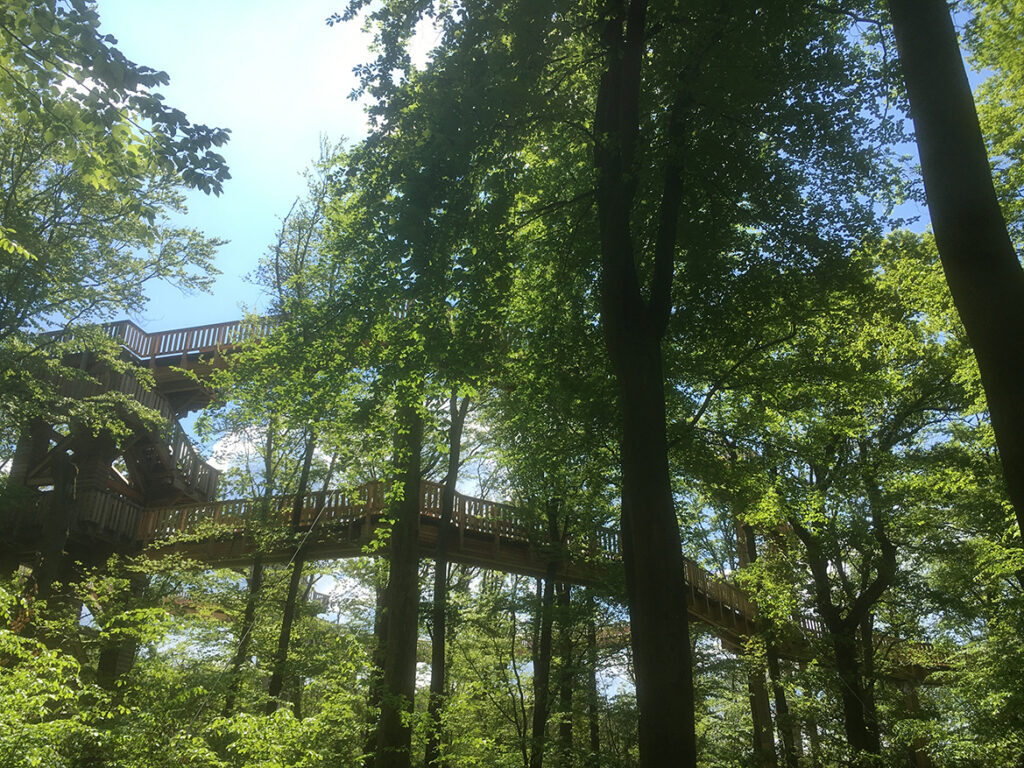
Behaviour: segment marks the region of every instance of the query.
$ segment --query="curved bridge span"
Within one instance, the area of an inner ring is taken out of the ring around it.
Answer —
[[[96,463],[65,511],[53,492],[36,493],[35,502],[3,512],[0,519],[12,549],[27,554],[55,519],[70,521],[69,536],[84,550],[144,551],[156,558],[175,551],[210,566],[236,566],[250,563],[257,550],[257,533],[267,561],[288,561],[302,540],[308,557],[328,559],[386,553],[386,548],[369,546],[389,524],[385,514],[386,483],[371,482],[352,490],[326,490],[308,494],[301,499],[298,528],[290,529],[296,497],[213,501],[217,473],[196,454],[177,422],[179,416],[205,404],[208,394],[200,382],[176,369],[189,367],[197,373],[223,364],[223,355],[272,330],[272,318],[254,322],[240,321],[147,333],[128,320],[103,326],[104,333],[121,344],[126,360],[151,369],[156,386],[151,392],[141,387],[129,373],[116,377],[104,370],[94,372],[96,384],[78,384],[74,396],[88,396],[101,389],[121,392],[160,413],[171,426],[169,444],[153,438],[151,454],[128,455],[128,478],[110,475],[110,456],[99,454],[87,435],[62,435],[46,424],[23,437],[11,473],[20,483],[40,490],[53,481],[46,472],[49,454],[69,450],[81,464]],[[551,543],[537,515],[509,504],[456,494],[448,545],[450,561],[541,578],[553,573],[558,581],[582,586],[621,583],[619,533],[609,529],[592,530],[585,538]],[[744,591],[684,557],[689,611],[693,619],[710,625],[726,645],[738,650],[758,628],[757,608]],[[433,557],[441,524],[441,484],[422,481],[419,490],[418,548],[420,557]],[[875,638],[899,658],[900,678],[921,680],[929,669],[943,666],[927,644],[905,643],[876,632]],[[822,629],[814,616],[793,616],[789,642],[778,651],[793,659],[809,658],[812,644],[822,636]]]

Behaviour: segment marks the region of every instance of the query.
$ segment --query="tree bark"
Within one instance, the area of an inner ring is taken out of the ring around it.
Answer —
[[[377,710],[377,718],[379,722],[379,710],[381,705],[387,629],[387,614],[385,610],[385,600],[386,586],[375,580],[375,606],[373,636],[374,640],[372,656],[372,663],[369,676],[367,706],[371,712]],[[376,722],[372,726],[367,728],[362,768],[375,768],[377,737]]]
[[[767,649],[767,660],[768,674],[771,685],[775,706],[776,726],[782,745],[784,761],[787,768],[798,768],[797,749],[794,736],[796,732],[794,728],[782,679],[778,655],[770,643]]]
[[[249,654],[255,622],[255,614],[262,586],[265,568],[257,531],[257,547],[253,557],[253,563],[247,586],[246,604],[237,648],[232,660],[229,684],[222,713],[226,718],[233,713],[236,699],[241,683],[241,668]],[[276,416],[271,416],[267,426],[264,449],[263,502],[259,509],[258,529],[266,521],[275,489],[275,471],[276,463],[273,456],[278,420]]]
[[[442,732],[441,717],[446,691],[446,664],[448,540],[453,513],[461,454],[461,437],[470,400],[468,396],[458,403],[457,394],[453,391],[449,403],[451,424],[449,434],[448,467],[442,494],[441,517],[439,521],[438,536],[435,558],[432,615],[431,680],[428,704],[428,730],[425,751],[425,766],[441,766],[440,758]]]
[[[621,418],[622,518],[621,531],[637,695],[640,766],[666,766],[690,768],[696,765],[695,705],[683,558],[669,474],[661,343],[670,313],[677,226],[682,194],[681,169],[675,160],[666,164],[649,298],[644,297],[637,271],[631,223],[636,185],[634,163],[640,123],[639,110],[642,62],[647,51],[646,0],[633,0],[617,5],[605,23],[606,62],[598,90],[595,118],[598,218],[601,247],[601,295],[603,331],[618,383]],[[683,102],[674,103],[670,120],[678,128]]]
[[[555,564],[551,563],[548,568],[548,572],[543,584],[543,594],[539,607],[539,630],[536,634],[536,650],[533,656],[534,671],[533,678],[533,711],[531,735],[530,768],[542,768],[546,742],[550,692],[550,673],[552,650]]]
[[[296,546],[278,641],[268,690],[269,698],[265,710],[267,714],[273,713],[280,705],[279,697],[283,688],[288,651],[305,556],[305,537]],[[294,499],[290,527],[293,538],[298,536],[305,503],[311,465],[316,443],[314,431],[311,427],[307,433],[307,437],[300,476]]]
[[[411,401],[400,405],[398,422],[401,426],[397,453],[403,466],[402,476],[403,496],[392,508],[393,523],[389,547],[389,579],[385,594],[386,640],[384,645],[380,720],[377,731],[375,768],[408,768],[411,763],[411,730],[406,717],[412,710],[415,691],[416,656],[418,633],[419,583],[418,531],[419,524],[421,457],[423,434],[423,420],[417,404]]]
[[[574,683],[574,668],[572,634],[573,623],[572,619],[571,586],[567,584],[558,584],[556,590],[559,625],[559,687],[558,764],[562,768],[568,768],[572,763],[573,729],[573,708],[572,704]]]
[[[601,751],[600,746],[599,712],[600,706],[597,677],[598,657],[596,622],[596,608],[592,590],[588,589],[587,594],[588,617],[587,638],[588,698],[589,754],[587,765],[599,765]]]
[[[748,687],[752,717],[755,760],[757,765],[773,768],[778,764],[772,716],[764,669],[759,668],[748,676]],[[736,534],[736,553],[740,568],[756,561],[758,556],[755,530],[743,522],[746,511],[746,506],[738,495],[733,499],[734,519]],[[767,647],[769,677],[776,700],[776,713],[780,716],[788,715],[788,706],[783,689],[775,685],[778,674],[778,659],[769,640]],[[791,768],[790,759],[792,749],[786,749],[784,741],[784,750],[787,761],[787,768]],[[770,674],[774,662],[775,678]]]
[[[748,689],[752,721],[753,741],[755,764],[764,768],[775,768],[777,763],[771,711],[764,670],[759,668],[748,676]]]
[[[889,6],[915,127],[927,200],[936,243],[953,300],[977,358],[1009,494],[1020,529],[1024,532],[1024,408],[1020,407],[1020,384],[1024,379],[1024,274],[1005,224],[994,189],[987,154],[951,16],[945,0],[890,0]]]
[[[262,587],[264,568],[262,554],[258,550],[254,555],[250,576],[248,580],[246,602],[238,643],[235,653],[232,658],[229,684],[222,713],[224,717],[229,717],[233,713],[236,699],[241,683],[241,668],[249,654],[253,630],[255,622],[255,613],[257,604]]]
[[[849,745],[854,754],[854,764],[867,766],[872,764],[863,755],[877,755],[881,753],[880,745],[871,728],[865,704],[865,694],[862,683],[857,655],[857,646],[855,634],[851,631],[846,633],[834,633],[830,631],[837,672],[840,681],[841,699],[843,709],[844,727]]]

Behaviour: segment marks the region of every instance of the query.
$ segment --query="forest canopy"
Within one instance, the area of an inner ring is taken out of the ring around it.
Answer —
[[[1024,409],[1024,279],[1020,259],[1024,7],[1008,2],[660,2],[353,0],[324,23],[366,25],[375,42],[357,73],[370,124],[365,139],[324,144],[252,277],[269,311],[223,326],[153,335],[117,319],[142,303],[150,279],[201,289],[211,284],[219,241],[178,223],[186,188],[221,193],[227,131],[195,123],[159,95],[169,76],[128,60],[98,28],[103,2],[16,0],[0,11],[0,678],[0,766],[665,766],[750,767],[1015,766],[1024,762]],[[427,29],[437,44],[419,67],[410,50]],[[931,223],[912,219],[909,202],[926,206]],[[972,95],[963,56],[982,81]],[[180,422],[200,411],[191,435]]]

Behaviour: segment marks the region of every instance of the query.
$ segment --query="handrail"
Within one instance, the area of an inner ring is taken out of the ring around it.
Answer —
[[[168,400],[159,392],[145,388],[129,370],[119,374],[105,368],[101,371],[91,374],[97,381],[62,379],[58,391],[63,397],[78,398],[93,396],[113,390],[130,396],[146,407],[157,412],[172,425],[171,435],[166,445],[169,456],[189,488],[196,490],[208,498],[213,498],[221,472],[205,462],[195,448],[177,420]]]
[[[178,356],[185,357],[191,354],[218,353],[251,339],[266,335],[274,324],[272,318],[261,318],[255,322],[241,320],[148,333],[129,320],[122,320],[102,326],[108,336],[118,342],[140,362],[153,361],[159,358]]]
[[[88,518],[101,527],[148,542],[175,535],[193,533],[205,524],[240,534],[257,519],[284,529],[290,525],[296,496],[273,497],[270,501],[243,499],[144,510],[126,499],[107,494],[94,493],[98,498],[90,499]],[[684,558],[686,584],[692,592],[695,613],[727,629],[734,628],[743,636],[758,623],[756,606],[743,590],[709,572],[692,559]],[[379,518],[383,513],[389,483],[373,481],[348,492],[341,489],[316,491],[303,496],[298,528],[307,532],[314,524],[323,528]],[[542,536],[540,527],[530,522],[520,509],[507,504],[494,502],[457,493],[451,523],[459,531],[490,535],[514,541],[529,543]],[[931,643],[902,641],[880,632],[875,632],[876,642],[898,646],[905,664],[941,668],[944,663],[936,659]],[[422,481],[419,490],[419,510],[422,518],[440,519],[442,484]],[[588,541],[587,555],[617,560],[620,554],[617,533],[602,528],[603,535]],[[812,616],[802,615],[794,618],[805,641],[826,636],[819,621]],[[136,525],[131,531],[117,525]]]
[[[128,319],[102,324],[100,327],[104,334],[115,341],[139,363],[151,363],[160,358],[180,357],[184,360],[188,355],[220,353],[249,340],[266,335],[274,325],[274,318],[264,317],[254,322],[241,320],[148,333]],[[64,329],[46,334],[61,340],[65,334]]]
[[[274,497],[266,510],[262,500],[228,500],[207,504],[166,507],[150,511],[146,530],[140,531],[140,538],[148,541],[176,533],[193,531],[204,523],[240,530],[265,513],[267,523],[285,526],[292,513],[294,496]],[[451,525],[455,530],[499,537],[509,541],[528,543],[544,540],[540,527],[518,507],[456,493]],[[350,523],[370,515],[379,515],[384,509],[385,484],[371,482],[359,487],[350,495],[340,490],[320,491],[308,494],[303,498],[299,529],[306,530],[317,520],[320,526]],[[717,578],[690,559],[685,559],[687,584],[709,599],[746,620],[754,621],[756,608],[741,589]],[[574,547],[567,541],[570,553],[575,550],[597,560],[617,560],[621,555],[617,531],[600,529],[585,545]],[[419,508],[422,518],[440,519],[443,484],[422,481],[420,488]]]
[[[171,439],[168,447],[172,460],[189,487],[198,491],[207,498],[212,498],[215,494],[220,475],[220,471],[203,460],[176,419],[173,423]]]

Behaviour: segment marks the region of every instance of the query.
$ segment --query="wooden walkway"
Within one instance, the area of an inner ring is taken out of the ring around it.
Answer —
[[[546,543],[542,525],[520,508],[457,493],[448,548],[452,562],[544,578],[553,559],[558,580],[584,586],[605,585],[622,559],[617,531],[602,528],[585,540],[566,541],[560,549]],[[291,519],[295,496],[275,497],[269,505],[249,499],[149,510],[141,514],[139,536],[155,554],[176,551],[200,561],[220,565],[249,564],[256,545],[250,529],[254,520],[263,519],[266,531],[285,530]],[[298,534],[306,539],[311,558],[362,557],[379,529],[383,526],[384,486],[374,481],[348,494],[339,490],[315,492],[304,497]],[[684,558],[690,619],[710,625],[726,647],[741,653],[743,644],[758,628],[757,608],[742,589],[714,575],[689,558]],[[919,681],[931,670],[945,666],[928,643],[907,643],[882,633],[875,633],[879,650],[898,662],[889,669],[890,678]],[[420,484],[420,557],[431,558],[435,553],[441,510],[442,485],[425,481]],[[778,649],[784,657],[802,660],[810,658],[813,644],[824,636],[817,618],[803,615],[794,621],[790,641]],[[268,560],[286,561],[294,554],[296,541],[284,536],[269,550]]]
[[[144,509],[126,497],[91,489],[76,502],[78,524],[98,538],[141,545],[154,557],[175,551],[209,565],[234,566],[250,563],[256,550],[256,529],[263,529],[260,538],[275,542],[264,555],[269,562],[290,560],[297,542],[288,530],[296,498],[279,496],[269,501],[235,500]],[[608,581],[621,557],[617,531],[597,530],[585,541],[567,541],[557,547],[547,542],[541,526],[529,515],[510,505],[457,494],[448,548],[451,561],[537,577],[546,576],[553,561],[558,580],[579,585],[597,585]],[[105,333],[119,343],[133,361],[156,372],[158,388],[175,395],[174,369],[216,364],[220,355],[270,331],[272,319],[254,323],[239,321],[149,333],[127,320],[102,326]],[[309,558],[361,557],[388,522],[384,519],[384,487],[375,481],[350,492],[332,489],[304,496],[298,533],[305,541]],[[743,591],[684,557],[690,618],[711,625],[727,647],[738,650],[757,629],[757,608]],[[201,460],[178,426],[168,447],[174,463],[190,483],[212,495],[218,473]],[[440,523],[441,485],[424,481],[420,488],[419,550],[423,558],[434,556]],[[879,633],[878,639],[904,658],[902,679],[919,679],[941,663],[926,661],[932,650],[928,644],[902,643]],[[793,641],[780,650],[783,655],[798,659],[808,658],[811,645],[824,634],[815,617],[803,616],[793,622]],[[177,423],[159,393],[146,391],[128,374],[104,385],[130,395]],[[195,388],[195,383],[186,377],[184,388]],[[164,371],[170,383],[159,378]]]
[[[156,557],[175,552],[214,566],[237,566],[249,563],[256,549],[255,529],[283,534],[287,531],[295,500],[293,496],[276,497],[268,504],[260,500],[235,500],[145,509],[124,498],[95,493],[80,513],[97,534],[121,540],[134,539]],[[457,493],[448,551],[453,562],[543,578],[554,561],[557,579],[579,585],[598,585],[608,581],[621,557],[617,532],[602,528],[584,541],[568,541],[557,547],[546,542],[542,527],[517,507]],[[379,530],[387,525],[384,519],[384,486],[374,481],[348,493],[339,489],[312,493],[304,497],[298,535],[305,537],[309,557],[326,559],[364,556]],[[691,617],[712,625],[728,644],[739,646],[756,628],[756,608],[743,591],[686,559],[685,564]],[[440,522],[442,485],[424,481],[420,488],[419,554],[426,559],[434,555]],[[294,554],[296,539],[281,534],[264,554],[268,561],[286,561]]]

